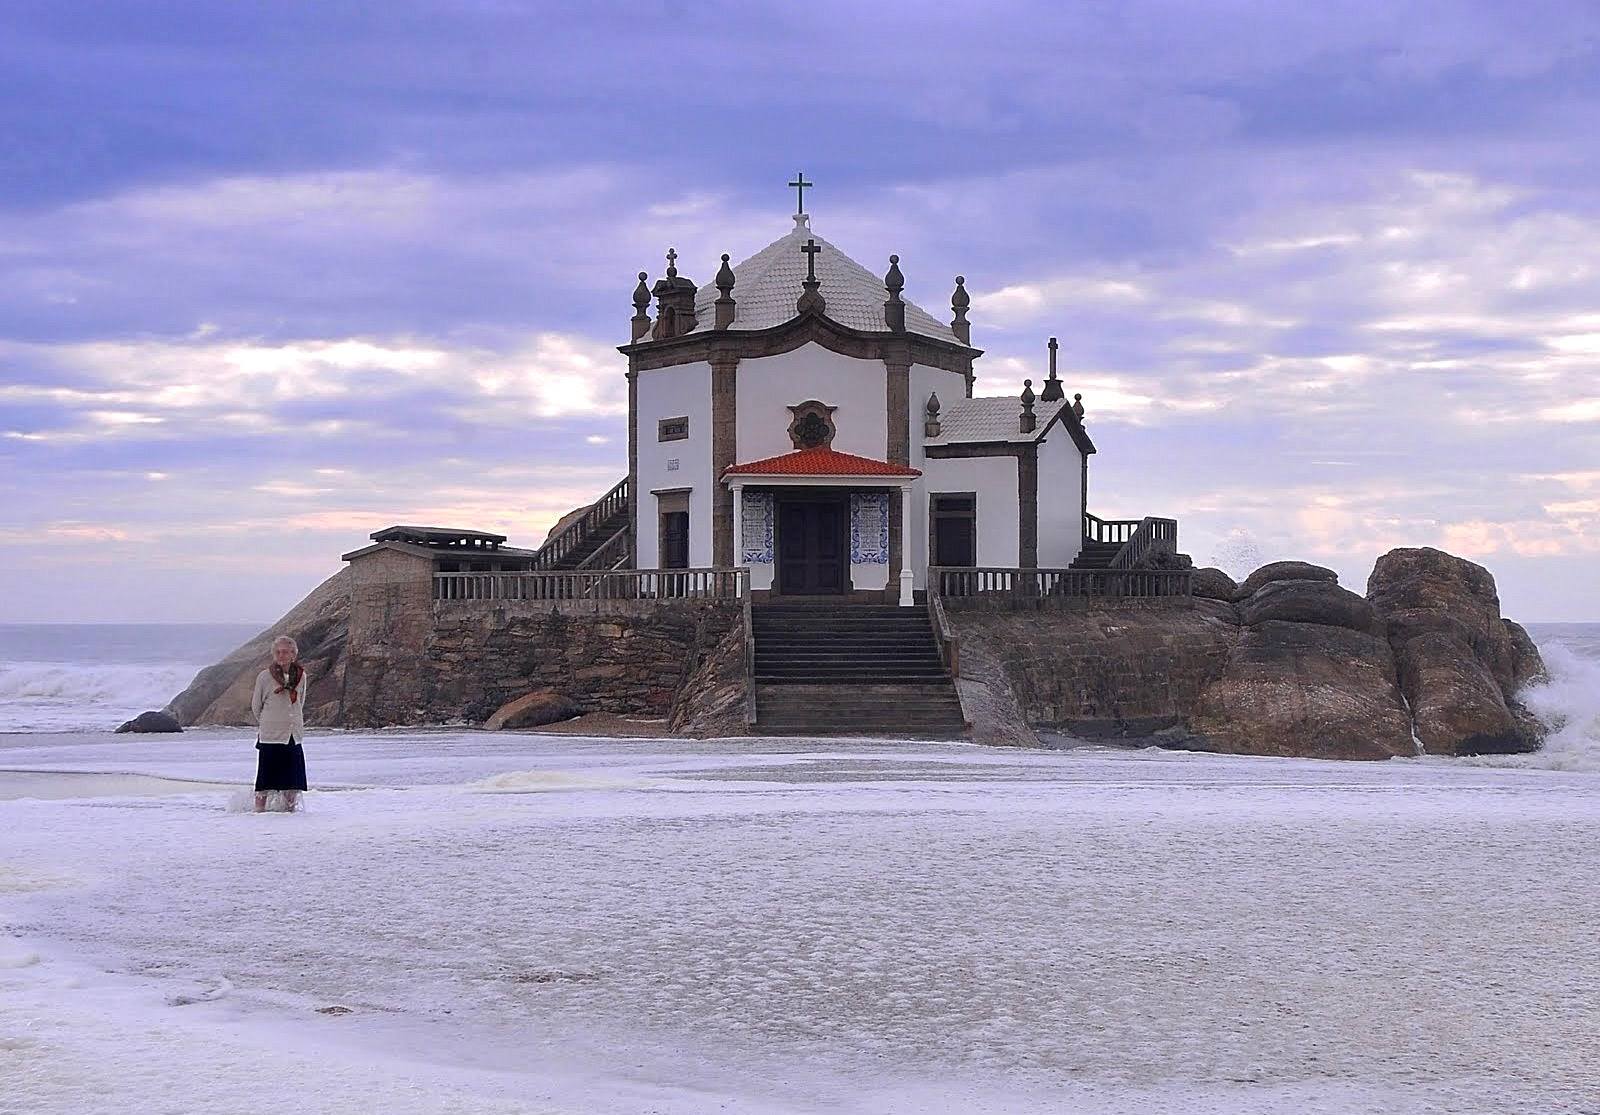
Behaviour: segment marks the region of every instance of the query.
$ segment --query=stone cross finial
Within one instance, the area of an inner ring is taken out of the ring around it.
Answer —
[[[797,190],[797,204],[796,215],[804,214],[803,196],[804,189],[814,187],[814,183],[806,181],[802,172],[797,172],[796,179],[786,185]]]
[[[952,295],[953,318],[951,327],[953,332],[962,343],[970,343],[970,325],[967,319],[967,312],[970,305],[970,296],[964,288],[964,276],[958,275],[955,280],[956,288]]]
[[[1036,418],[1034,414],[1034,406],[1035,398],[1030,379],[1025,379],[1024,386],[1021,396],[1021,412],[1019,426],[1019,432],[1025,433],[1034,431],[1036,427]]]
[[[677,277],[677,271],[675,262],[678,257],[675,248],[669,247],[666,256],[667,261],[666,276],[669,280]]]
[[[819,292],[820,281],[815,275],[815,265],[816,255],[823,249],[813,240],[809,238],[800,249],[807,257],[807,275],[802,284],[805,291],[797,301],[797,310],[802,313],[810,311],[821,312],[825,307],[825,302]]]

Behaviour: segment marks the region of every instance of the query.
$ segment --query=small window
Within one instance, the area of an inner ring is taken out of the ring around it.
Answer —
[[[971,495],[960,496],[948,495],[935,495],[933,499],[933,508],[935,512],[950,512],[971,511],[975,509],[975,497]]]
[[[689,435],[689,420],[687,416],[660,419],[658,423],[658,441],[663,442],[688,439]]]

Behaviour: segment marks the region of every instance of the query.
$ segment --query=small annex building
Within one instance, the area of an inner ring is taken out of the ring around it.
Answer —
[[[1082,402],[1068,401],[1053,364],[1037,396],[1029,380],[1020,396],[976,397],[974,365],[983,352],[972,345],[964,278],[956,276],[948,321],[904,299],[899,257],[891,255],[881,278],[817,233],[802,211],[786,234],[737,265],[724,255],[713,280],[700,286],[678,272],[676,251],[668,250],[666,275],[652,286],[642,271],[635,292],[631,342],[620,349],[629,361],[629,512],[637,569],[747,566],[755,598],[841,596],[908,604],[923,589],[928,566],[1067,567],[1082,551],[1091,440],[1084,427]]]

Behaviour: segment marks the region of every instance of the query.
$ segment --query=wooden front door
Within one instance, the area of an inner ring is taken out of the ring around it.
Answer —
[[[847,542],[845,536],[845,507],[841,500],[805,500],[780,502],[777,527],[778,588],[780,593],[790,595],[833,594],[846,592]]]

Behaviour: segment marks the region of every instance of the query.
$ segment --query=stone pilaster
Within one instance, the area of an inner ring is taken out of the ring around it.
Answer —
[[[1018,496],[1019,568],[1037,568],[1038,512],[1038,459],[1037,444],[1025,446],[1018,456]]]
[[[628,396],[628,489],[631,566],[637,566],[639,550],[638,485],[638,391],[637,381],[638,371],[633,368],[633,361],[630,356],[630,368],[627,374]]]
[[[892,464],[909,465],[909,356],[897,353],[885,356],[887,378],[886,401],[886,459]],[[888,589],[890,601],[898,599],[900,572],[906,567],[904,545],[909,524],[904,521],[903,499],[894,498],[889,509],[889,552]]]
[[[727,352],[714,352],[711,356],[711,443],[713,498],[713,565],[726,568],[734,565],[733,510],[733,494],[721,480],[725,470],[737,460],[736,428],[737,404],[737,357]]]

